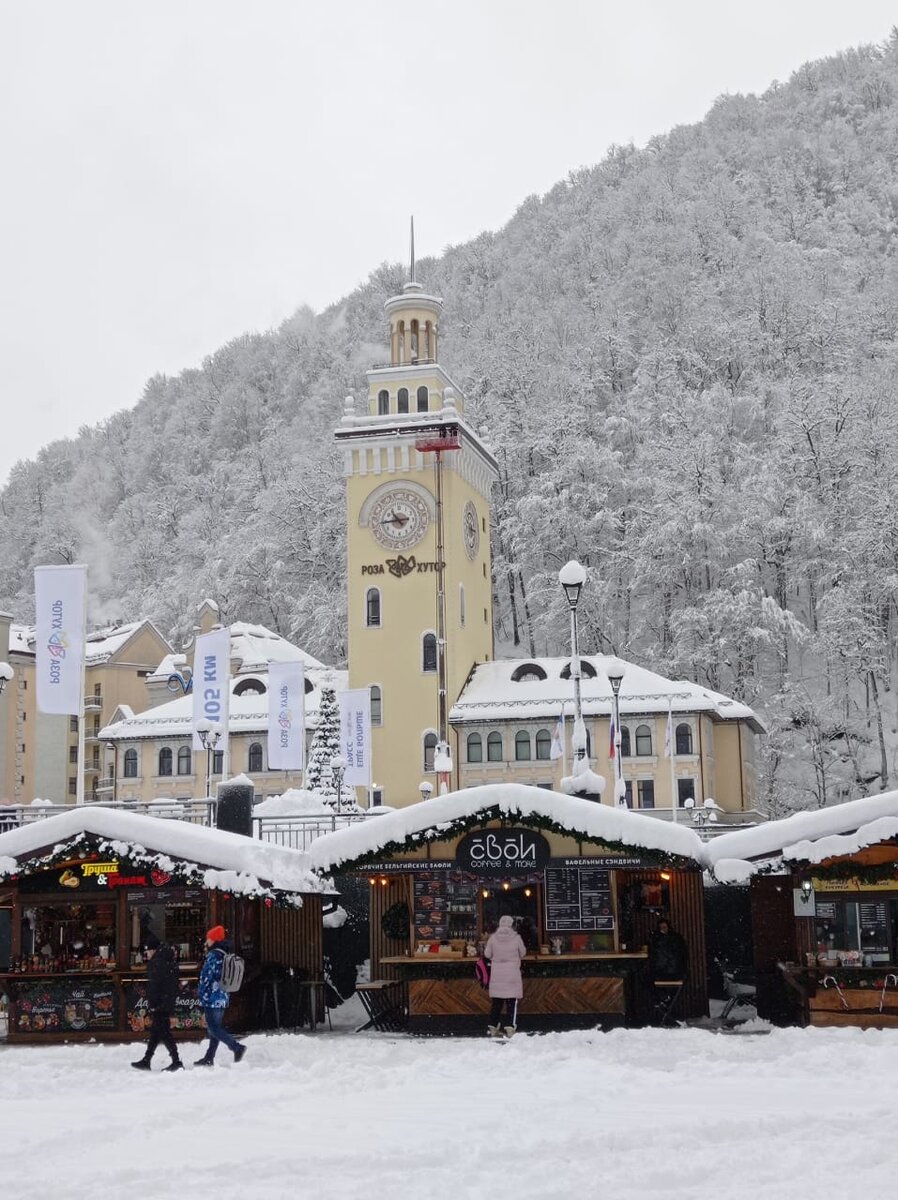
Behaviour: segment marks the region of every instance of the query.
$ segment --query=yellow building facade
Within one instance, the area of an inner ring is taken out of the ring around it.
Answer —
[[[498,474],[495,459],[465,419],[463,395],[437,361],[441,300],[426,294],[414,279],[385,304],[389,323],[390,362],[369,370],[367,414],[359,415],[350,396],[336,435],[346,480],[349,687],[371,689],[373,786],[378,801],[398,808],[419,800],[422,780],[437,788],[437,767],[451,787],[458,781],[446,758],[450,748],[448,713],[475,664],[493,659],[490,541],[490,489]]]

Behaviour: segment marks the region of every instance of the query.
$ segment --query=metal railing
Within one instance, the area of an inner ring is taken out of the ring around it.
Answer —
[[[159,799],[146,802],[140,801],[129,801],[87,800],[85,807],[110,809],[117,811],[132,812],[164,819],[174,819],[205,826],[214,826],[217,801],[213,798],[194,799]],[[42,804],[10,805],[0,804],[0,832],[24,826],[51,816],[73,811],[74,805]]]
[[[101,709],[103,704],[103,698],[99,695],[90,695],[84,697],[83,707],[85,711]]]
[[[265,816],[253,817],[253,838],[304,851],[316,838],[366,819],[366,812],[327,815],[297,816]]]

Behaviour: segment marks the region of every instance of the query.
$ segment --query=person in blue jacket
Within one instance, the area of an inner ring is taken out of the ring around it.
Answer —
[[[204,1056],[194,1063],[198,1066],[212,1066],[219,1043],[223,1043],[233,1051],[235,1062],[240,1062],[247,1049],[223,1025],[224,1013],[229,1003],[229,995],[220,985],[224,958],[229,949],[225,927],[218,925],[208,929],[205,942],[207,953],[201,969],[198,985],[198,997],[203,1009],[209,1037],[209,1046]]]

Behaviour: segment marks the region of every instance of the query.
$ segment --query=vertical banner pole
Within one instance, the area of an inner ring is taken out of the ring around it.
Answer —
[[[672,817],[674,823],[678,823],[678,799],[676,791],[675,746],[675,732],[672,721],[672,697],[668,698],[668,749],[669,759]]]

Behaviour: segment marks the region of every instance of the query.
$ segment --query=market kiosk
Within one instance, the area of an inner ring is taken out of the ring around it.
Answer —
[[[0,909],[5,909],[11,935],[5,961],[0,962],[0,994],[8,998],[8,1041],[119,1040],[142,1036],[149,1022],[142,943],[148,932],[172,946],[179,961],[180,985],[172,1027],[178,1037],[201,1036],[204,1018],[195,993],[206,929],[223,923],[247,966],[246,982],[232,1000],[228,1024],[239,1031],[265,1024],[265,994],[278,974],[319,981],[322,973],[321,898],[329,887],[310,871],[303,853],[254,841],[241,835],[176,821],[86,806],[0,835]]]
[[[758,1015],[776,1022],[818,1026],[898,1027],[898,793],[886,793],[719,837],[707,848],[716,878],[725,883],[748,882],[751,894],[753,956],[758,985]]]
[[[371,982],[360,989],[375,1027],[396,1028],[402,1021],[413,1031],[481,1030],[489,1008],[488,996],[474,977],[474,964],[486,937],[504,913],[512,915],[529,951],[523,965],[525,995],[518,1009],[521,1029],[555,1029],[640,1023],[647,1018],[646,960],[651,935],[661,915],[667,916],[689,944],[689,967],[680,1002],[680,1016],[699,1016],[707,1013],[700,842],[692,830],[634,813],[524,785],[506,784],[469,789],[419,803],[317,840],[308,851],[320,871],[361,872],[369,879]]]

